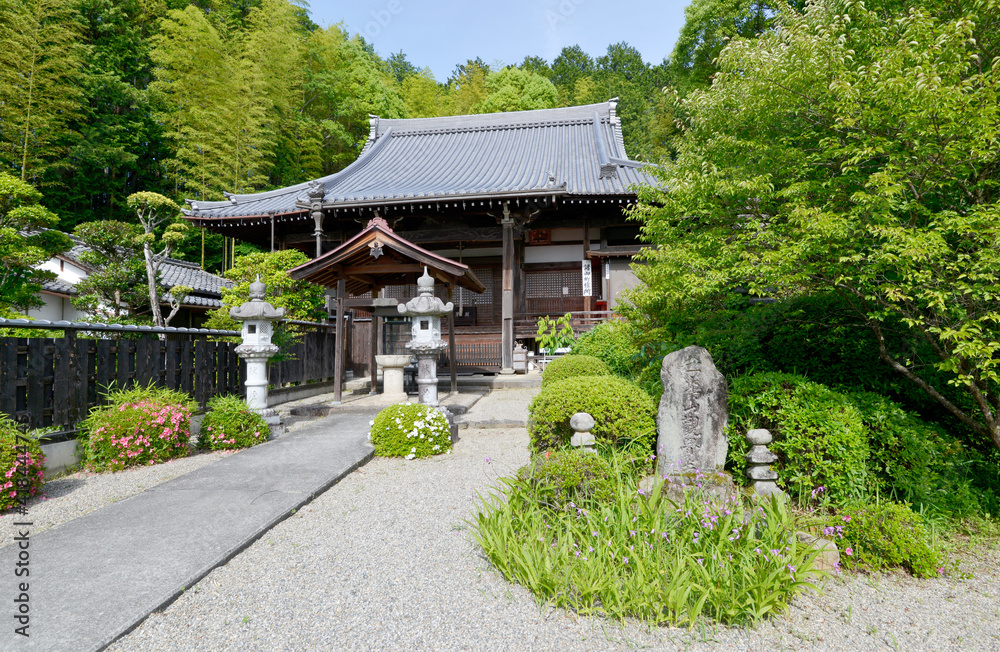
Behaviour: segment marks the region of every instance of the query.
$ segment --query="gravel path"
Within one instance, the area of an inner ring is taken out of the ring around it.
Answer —
[[[529,592],[505,582],[478,552],[463,521],[471,514],[475,489],[483,490],[527,461],[527,437],[524,429],[464,430],[453,454],[420,461],[377,458],[340,482],[223,567],[217,569],[163,612],[157,613],[109,649],[119,652],[145,650],[622,650],[640,648],[663,650],[1000,650],[1000,552],[995,546],[966,561],[974,566],[976,579],[919,581],[897,573],[873,578],[857,575],[827,582],[822,595],[797,598],[789,614],[750,630],[706,626],[693,631],[669,628],[650,630],[630,622],[624,626],[537,606]]]

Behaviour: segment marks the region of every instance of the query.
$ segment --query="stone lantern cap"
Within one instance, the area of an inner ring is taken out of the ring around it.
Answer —
[[[406,316],[417,317],[421,316],[436,317],[450,313],[453,309],[453,303],[449,301],[446,305],[441,299],[433,296],[435,280],[429,274],[425,265],[424,275],[417,280],[418,290],[418,296],[405,303],[397,306],[399,313]]]
[[[276,308],[264,299],[266,292],[266,285],[260,281],[258,276],[256,281],[250,285],[249,289],[251,300],[239,306],[230,308],[230,316],[238,321],[257,320],[271,321],[283,318],[285,314],[285,308]]]

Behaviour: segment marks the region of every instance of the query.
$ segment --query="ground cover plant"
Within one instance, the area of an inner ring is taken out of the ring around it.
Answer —
[[[608,376],[613,375],[613,371],[605,362],[598,358],[590,355],[567,354],[548,363],[542,375],[542,387],[547,386],[566,378],[577,376]]]
[[[0,512],[12,508],[41,491],[44,481],[44,455],[36,438],[24,434],[10,417],[0,413]]]
[[[588,412],[596,421],[592,432],[597,440],[614,445],[633,443],[647,453],[652,453],[656,436],[655,425],[656,408],[651,398],[635,384],[615,376],[579,376],[568,378],[545,386],[529,405],[528,430],[533,450],[538,451],[559,449],[567,445],[573,433],[569,423],[572,415],[578,412]]]
[[[95,471],[115,471],[134,466],[161,463],[173,458],[186,456],[189,452],[188,443],[190,436],[190,416],[196,405],[187,394],[163,388],[151,386],[109,391],[106,395],[107,405],[92,409],[87,418],[81,423],[82,436],[79,443],[86,466]]]
[[[931,543],[929,535],[922,518],[906,505],[889,501],[851,503],[840,510],[834,520],[843,522],[843,539],[841,560],[847,569],[859,568],[874,571],[900,567],[904,568],[916,577],[927,578],[944,574],[944,557]]]
[[[198,440],[199,447],[214,450],[236,449],[245,448],[267,441],[270,434],[269,426],[260,415],[253,411],[240,396],[217,396],[209,401],[207,413],[204,418]]]
[[[375,450],[376,455],[387,457],[403,457],[407,459],[422,458],[451,451],[452,446],[449,423],[442,413],[430,406],[411,403],[401,403],[382,409],[371,423],[370,438]]]
[[[527,587],[540,601],[588,615],[600,615],[618,619],[633,617],[655,625],[663,623],[692,625],[701,615],[726,623],[751,623],[784,610],[795,594],[812,587],[809,580],[815,553],[796,541],[794,519],[782,502],[767,500],[756,503],[736,497],[716,506],[694,493],[687,494],[683,506],[670,503],[657,488],[647,495],[639,490],[621,455],[609,447],[601,447],[612,468],[611,498],[564,493],[556,504],[550,489],[531,481],[531,473],[501,479],[496,492],[481,498],[478,510],[470,522],[474,536],[488,558],[505,578]]]

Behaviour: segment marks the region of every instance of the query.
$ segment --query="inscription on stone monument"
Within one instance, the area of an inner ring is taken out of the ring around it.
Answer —
[[[692,346],[672,353],[664,358],[661,371],[664,392],[660,402],[657,423],[658,437],[657,442],[658,472],[661,477],[701,472],[722,471],[729,447],[724,431],[728,420],[728,390],[726,380],[716,368],[707,349]]]

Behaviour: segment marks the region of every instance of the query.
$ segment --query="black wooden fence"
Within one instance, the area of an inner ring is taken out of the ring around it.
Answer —
[[[246,367],[235,352],[237,342],[209,341],[208,337],[239,336],[238,332],[197,329],[106,326],[102,324],[31,322],[0,319],[0,326],[9,327],[58,329],[65,333],[61,338],[0,338],[0,411],[30,428],[53,426],[71,426],[84,418],[91,407],[100,404],[104,392],[111,386],[118,389],[152,384],[182,391],[192,396],[202,407],[216,395],[234,394],[245,395]],[[313,331],[303,333],[299,342],[291,347],[290,359],[270,365],[270,383],[276,386],[322,380],[332,377],[335,327],[320,327]],[[138,339],[91,339],[76,336],[79,332],[132,333]],[[171,339],[159,340],[161,332]]]

